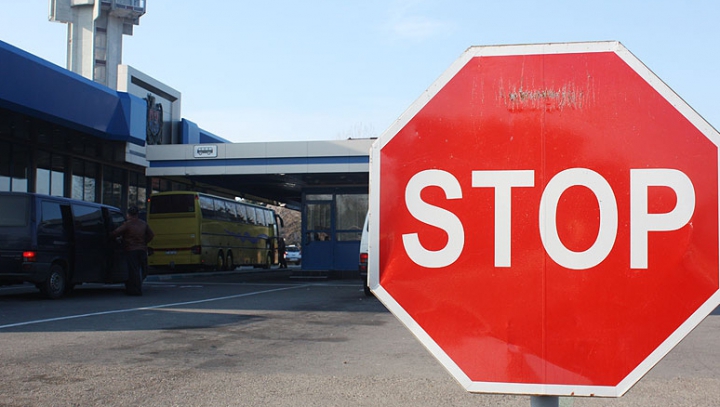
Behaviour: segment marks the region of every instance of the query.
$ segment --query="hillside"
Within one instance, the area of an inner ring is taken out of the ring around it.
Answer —
[[[269,206],[277,212],[284,222],[283,235],[285,238],[287,245],[295,245],[300,246],[302,245],[301,218],[301,212],[294,210],[288,209],[284,207]]]

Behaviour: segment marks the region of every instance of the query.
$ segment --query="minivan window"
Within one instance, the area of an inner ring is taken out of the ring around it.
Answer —
[[[11,227],[26,226],[28,219],[28,212],[30,207],[29,202],[29,198],[26,196],[0,196],[0,226],[7,226]]]
[[[62,215],[59,202],[54,202],[42,201],[41,206],[41,219],[39,227],[44,230],[58,230],[62,229],[63,225]]]
[[[111,213],[110,211],[111,230],[113,230],[120,226],[124,223],[126,219],[125,218],[121,213],[112,211]]]
[[[99,207],[92,207],[81,205],[72,205],[75,221],[76,231],[100,233],[104,233],[104,225],[101,208]]]

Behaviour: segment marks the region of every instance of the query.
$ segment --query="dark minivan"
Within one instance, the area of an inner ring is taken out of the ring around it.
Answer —
[[[46,297],[57,299],[80,283],[121,283],[127,281],[127,267],[122,255],[122,248],[119,241],[109,238],[109,233],[125,221],[124,215],[118,208],[94,203],[32,193],[0,192],[0,285],[27,282],[34,283]]]

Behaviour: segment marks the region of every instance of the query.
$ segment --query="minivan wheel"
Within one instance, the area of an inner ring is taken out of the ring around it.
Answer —
[[[40,284],[40,290],[43,295],[51,299],[58,299],[65,293],[67,281],[65,271],[60,265],[54,264],[50,268],[50,272],[48,277],[44,282]]]

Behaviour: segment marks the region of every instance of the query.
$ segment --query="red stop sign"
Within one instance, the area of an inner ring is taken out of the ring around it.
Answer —
[[[370,285],[374,293],[423,343],[468,391],[525,394],[621,396],[719,304],[718,148],[720,135],[618,42],[471,47],[374,143],[371,168]]]

